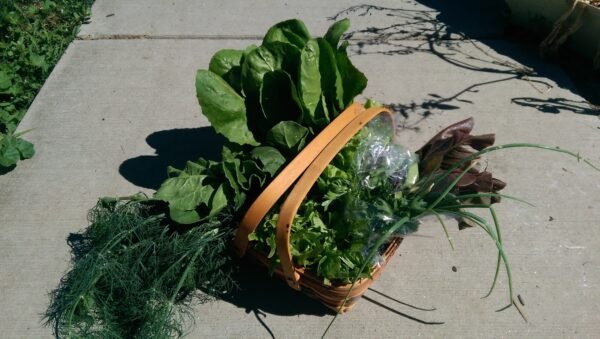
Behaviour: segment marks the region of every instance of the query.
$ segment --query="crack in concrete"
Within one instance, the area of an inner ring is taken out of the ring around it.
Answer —
[[[109,35],[100,34],[98,35],[85,35],[77,36],[76,40],[88,41],[101,40],[262,40],[264,37],[257,35],[199,35],[195,34],[173,35],[163,35],[141,34],[107,34]]]
[[[211,35],[189,34],[176,35],[160,34],[159,35],[147,34],[95,34],[93,35],[81,35],[76,37],[75,40],[85,41],[108,40],[262,40],[264,36],[258,35]],[[502,40],[506,38],[499,36],[485,36],[473,38],[467,38],[457,35],[455,36],[443,37],[438,39],[438,41],[450,41],[473,40]],[[384,40],[386,41],[427,41],[429,37],[411,37],[406,39],[390,38]],[[345,40],[360,42],[370,42],[377,41],[377,38],[367,37],[349,37]]]

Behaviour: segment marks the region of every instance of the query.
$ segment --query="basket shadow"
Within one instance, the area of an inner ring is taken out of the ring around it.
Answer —
[[[150,134],[146,139],[147,144],[155,149],[155,155],[144,155],[129,159],[125,161],[120,165],[119,170],[120,174],[127,180],[137,186],[156,190],[167,177],[167,167],[170,166],[177,168],[181,168],[185,166],[186,162],[190,160],[195,160],[201,157],[210,160],[220,160],[220,151],[226,139],[215,132],[213,127],[203,127],[187,129],[175,129],[159,131]]]
[[[334,314],[334,312],[327,308],[319,302],[306,296],[299,292],[292,289],[284,282],[270,275],[266,268],[258,267],[256,264],[243,260],[240,266],[238,281],[239,289],[235,292],[221,299],[243,309],[248,313],[253,312],[261,323],[260,314],[270,314],[282,316],[310,315],[317,316],[321,316]]]

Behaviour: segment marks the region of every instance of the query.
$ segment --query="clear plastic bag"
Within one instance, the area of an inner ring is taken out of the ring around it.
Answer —
[[[391,227],[403,218],[402,209],[398,207],[397,200],[402,199],[403,190],[416,182],[418,175],[418,157],[400,144],[394,143],[394,135],[393,126],[388,118],[383,117],[371,121],[366,127],[362,136],[355,155],[355,193],[347,206],[346,217],[349,222],[362,225],[369,240],[363,250],[363,255],[366,257],[381,236]],[[404,236],[417,230],[420,223],[412,221],[403,224],[394,232],[393,236]],[[374,257],[373,264],[377,265],[383,259],[380,255]]]
[[[372,190],[385,185],[392,185],[393,192],[397,192],[407,185],[415,184],[416,178],[416,167],[418,163],[416,155],[401,145],[394,143],[393,129],[388,119],[380,118],[374,120],[367,125],[366,135],[361,141],[358,147],[355,159],[356,171],[357,178],[361,187],[365,189]]]

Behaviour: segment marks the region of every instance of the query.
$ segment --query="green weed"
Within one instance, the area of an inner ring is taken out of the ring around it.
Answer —
[[[47,0],[43,1],[21,0],[0,0],[0,174],[13,169],[18,161],[29,158],[34,154],[33,145],[14,133],[19,123],[23,118],[28,108],[68,45],[73,40],[80,25],[88,20],[93,0]]]

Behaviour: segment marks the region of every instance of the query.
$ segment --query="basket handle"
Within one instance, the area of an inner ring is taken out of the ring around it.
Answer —
[[[239,257],[244,256],[248,246],[248,237],[256,228],[268,212],[274,205],[277,201],[289,188],[329,143],[351,122],[365,109],[360,103],[354,103],[345,110],[316,136],[272,181],[262,192],[249,208],[239,224],[234,241],[234,249]]]
[[[293,264],[290,248],[290,238],[291,226],[298,209],[308,193],[323,171],[335,156],[358,131],[371,120],[378,115],[383,114],[393,119],[390,111],[384,108],[377,107],[362,111],[359,116],[353,120],[329,143],[307,169],[291,191],[281,208],[277,225],[276,236],[276,245],[283,272],[287,282],[293,288],[299,290],[300,286],[299,280],[300,276],[296,271]]]

